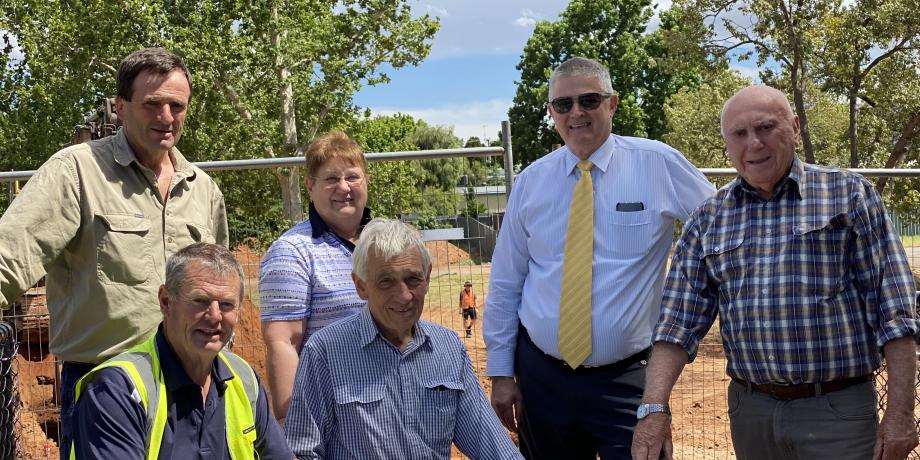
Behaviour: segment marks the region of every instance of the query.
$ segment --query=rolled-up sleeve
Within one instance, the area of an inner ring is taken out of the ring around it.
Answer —
[[[862,179],[859,186],[851,195],[856,233],[854,256],[856,267],[857,284],[864,299],[869,326],[875,331],[877,346],[882,347],[891,340],[918,334],[918,319],[916,307],[916,287],[903,246],[893,225],[886,213],[880,196],[871,184]]]
[[[709,284],[698,223],[696,219],[692,218],[686,225],[682,236],[676,246],[664,290],[661,310],[653,341],[671,343],[681,346],[688,354],[690,362],[694,360],[700,343],[712,325],[718,313],[717,299],[713,288]]]

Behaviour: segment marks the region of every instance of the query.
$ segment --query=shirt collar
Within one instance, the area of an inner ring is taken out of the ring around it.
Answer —
[[[129,167],[132,163],[136,163],[140,166],[135,153],[128,142],[124,132],[124,128],[120,128],[115,135],[115,143],[116,147],[114,155],[115,162],[124,167]],[[174,164],[176,178],[180,180],[183,179],[190,181],[194,180],[196,176],[196,172],[193,166],[181,153],[175,146],[168,152]]]
[[[806,176],[804,172],[804,163],[800,161],[796,155],[794,155],[792,164],[789,172],[777,187],[774,196],[778,196],[785,188],[789,188],[792,193],[795,193],[797,198],[801,199],[806,186]],[[740,197],[743,193],[753,196],[759,196],[756,190],[739,175],[733,182],[729,184],[729,188],[736,198]]]
[[[169,391],[174,391],[185,386],[191,385],[200,386],[192,381],[182,366],[178,357],[173,349],[166,340],[162,323],[161,323],[156,334],[155,340],[161,368],[163,372],[166,386]],[[221,392],[226,386],[225,382],[234,378],[233,373],[219,357],[215,357],[212,367],[211,373],[213,382],[217,384],[216,386]]]
[[[594,152],[589,156],[588,160],[598,169],[602,172],[606,172],[615,149],[616,145],[616,137],[611,134],[605,142]],[[566,146],[563,147],[565,153],[564,157],[565,165],[565,170],[567,175],[573,173],[577,165],[581,160]]]
[[[350,250],[354,251],[354,244],[350,241],[337,235],[325,222],[319,214],[315,207],[313,202],[310,202],[308,208],[308,218],[311,226],[312,236],[314,238],[320,238],[327,232],[333,235],[344,245]],[[362,227],[366,225],[371,219],[371,211],[369,207],[365,207],[359,226]]]
[[[357,316],[358,330],[360,340],[359,345],[364,348],[376,340],[381,340],[390,344],[380,333],[367,306],[365,306]],[[413,336],[412,340],[415,346],[411,346],[406,350],[411,350],[426,344],[430,343],[428,334],[422,321],[417,321],[413,330]]]

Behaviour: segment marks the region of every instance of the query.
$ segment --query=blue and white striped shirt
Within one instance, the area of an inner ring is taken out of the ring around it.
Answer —
[[[685,220],[697,206],[714,193],[715,189],[678,151],[662,143],[646,139],[612,135],[589,159],[595,166],[591,171],[594,188],[594,242],[592,298],[592,353],[583,364],[596,367],[617,362],[650,346],[654,327],[659,311],[667,254],[673,239],[675,219]],[[519,321],[526,328],[531,339],[545,353],[560,359],[557,338],[562,267],[569,206],[574,187],[580,175],[575,166],[579,160],[567,147],[562,147],[528,166],[515,182],[493,256],[489,291],[484,311],[483,330],[488,352],[487,376],[514,376],[514,354]]]
[[[285,426],[288,443],[298,458],[338,460],[391,459],[449,459],[452,442],[471,459],[523,459],[498,421],[473,370],[467,352],[455,333],[437,325],[424,321],[416,322],[411,343],[401,352],[380,334],[368,309],[363,309],[358,315],[328,327],[313,336],[302,352]]]
[[[313,334],[322,328],[341,319],[354,315],[366,304],[358,295],[351,278],[353,245],[349,241],[341,239],[328,228],[311,203],[309,209],[309,218],[291,228],[270,246],[261,263],[259,287],[260,293],[260,315],[263,322],[304,320],[303,344]],[[365,209],[362,225],[370,220],[370,211]]]

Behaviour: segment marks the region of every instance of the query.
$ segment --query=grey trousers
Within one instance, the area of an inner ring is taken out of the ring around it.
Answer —
[[[876,393],[873,382],[861,383],[842,390],[818,396],[787,401],[777,400],[768,395],[748,389],[745,385],[732,381],[728,390],[728,405],[732,439],[737,457],[741,460],[807,460],[822,459],[845,460],[866,460],[872,458],[878,423]]]

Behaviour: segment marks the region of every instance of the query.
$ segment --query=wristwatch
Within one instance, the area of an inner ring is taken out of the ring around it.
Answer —
[[[637,413],[637,420],[641,420],[653,413],[664,413],[670,416],[671,412],[669,406],[666,404],[649,404],[643,403],[638,406]]]

